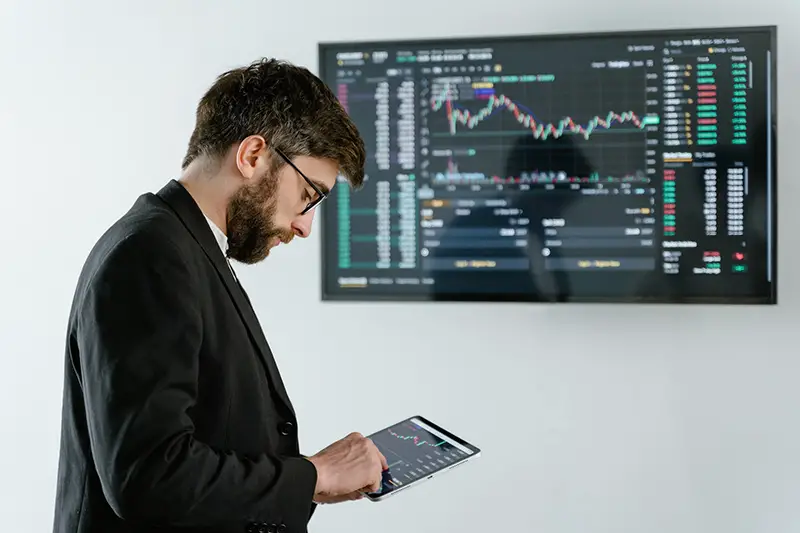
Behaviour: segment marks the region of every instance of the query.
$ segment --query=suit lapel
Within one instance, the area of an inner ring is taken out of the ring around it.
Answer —
[[[176,213],[214,265],[246,326],[253,342],[257,348],[261,359],[270,378],[275,391],[294,416],[294,411],[270,348],[246,293],[234,276],[203,214],[192,197],[184,187],[175,180],[171,180],[158,194]]]

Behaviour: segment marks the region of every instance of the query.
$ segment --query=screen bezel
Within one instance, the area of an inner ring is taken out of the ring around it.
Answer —
[[[366,497],[374,501],[388,497],[407,488],[438,475],[468,461],[477,457],[481,454],[481,449],[433,422],[421,415],[415,415],[389,425],[368,435],[367,438],[371,438],[396,426],[411,422],[415,419],[420,421],[434,430],[442,434],[447,438],[470,450],[472,454],[466,456],[425,476],[420,477],[406,483],[401,487],[385,493],[371,495],[365,492]]]
[[[767,188],[770,192],[767,198],[768,223],[771,237],[769,262],[771,271],[770,293],[764,296],[752,297],[671,295],[667,296],[630,296],[596,297],[562,294],[550,299],[543,299],[534,294],[522,293],[476,293],[472,292],[450,293],[405,294],[401,292],[389,294],[372,294],[368,292],[334,292],[328,286],[328,255],[331,244],[325,237],[326,230],[322,228],[321,247],[321,302],[389,302],[393,303],[436,302],[486,303],[490,302],[521,303],[599,303],[624,304],[628,303],[675,304],[777,305],[778,287],[778,229],[777,106],[777,25],[758,25],[754,26],[728,26],[655,29],[627,31],[604,31],[596,32],[520,34],[501,36],[461,36],[457,37],[343,41],[325,41],[318,43],[318,75],[326,84],[327,76],[325,56],[330,53],[355,47],[444,45],[469,42],[478,45],[485,43],[524,41],[531,43],[549,41],[628,37],[639,38],[661,35],[667,37],[689,33],[700,33],[711,36],[734,33],[765,33],[770,39],[770,112],[767,118],[767,131],[771,130],[769,149],[765,151],[769,162]],[[321,217],[321,224],[325,225],[328,216],[327,207],[324,202],[317,207]]]

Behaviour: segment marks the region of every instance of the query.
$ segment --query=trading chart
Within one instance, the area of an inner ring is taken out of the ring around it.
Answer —
[[[386,458],[389,465],[389,472],[384,477],[385,488],[392,489],[401,487],[418,479],[422,479],[454,464],[472,454],[471,450],[426,428],[424,424],[413,419],[388,429],[370,437]]]

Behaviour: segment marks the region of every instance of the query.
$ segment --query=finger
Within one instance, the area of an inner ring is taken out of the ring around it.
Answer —
[[[378,492],[381,490],[382,486],[382,480],[379,476],[379,478],[371,483],[364,491],[369,493]]]
[[[378,453],[381,461],[382,470],[388,470],[389,468],[388,462],[385,456],[379,451]]]
[[[355,492],[347,494],[331,497],[327,497],[321,498],[316,502],[323,505],[327,504],[333,504],[342,503],[348,501],[353,501],[362,499],[364,495],[356,490]]]
[[[341,496],[336,499],[336,503],[341,503],[341,502],[358,500],[363,498],[363,494],[359,491],[355,491]]]
[[[389,467],[388,462],[386,458],[380,451],[371,439],[369,439],[369,443],[374,449],[377,454],[381,464],[382,470],[388,470]]]

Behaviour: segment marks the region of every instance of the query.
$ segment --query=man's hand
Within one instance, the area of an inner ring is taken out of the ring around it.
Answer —
[[[317,482],[314,499],[316,501],[345,499],[341,501],[357,499],[356,493],[365,492],[376,492],[381,489],[382,472],[388,469],[388,462],[371,440],[358,433],[352,433],[343,439],[332,444],[308,459],[317,468]]]
[[[314,497],[314,502],[321,505],[343,503],[343,502],[360,500],[365,497],[363,492],[359,491],[354,491],[354,492],[347,494],[336,496],[330,496],[320,495]]]

